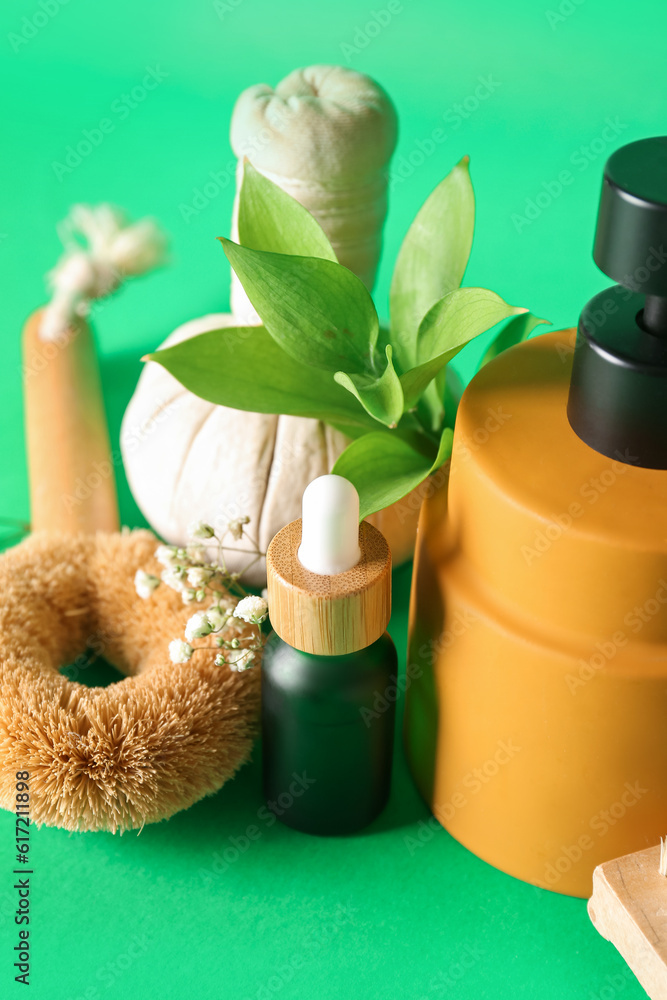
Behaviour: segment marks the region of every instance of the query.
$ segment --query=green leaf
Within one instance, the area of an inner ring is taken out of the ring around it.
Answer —
[[[439,299],[460,286],[467,264],[472,244],[475,211],[474,196],[469,174],[468,157],[464,157],[435,189],[423,205],[409,229],[401,247],[393,274],[390,296],[391,340],[396,349],[398,359],[403,372],[417,364],[416,339],[421,320]]]
[[[240,243],[245,247],[277,253],[311,256],[336,261],[336,256],[323,230],[310,213],[297,201],[258,171],[246,160],[244,164],[243,177],[239,200],[238,227]]]
[[[430,469],[430,473],[434,472],[442,466],[450,457],[452,452],[453,438],[453,430],[449,427],[445,427],[442,432],[437,456]]]
[[[404,407],[403,391],[400,380],[393,366],[392,347],[388,344],[385,349],[387,362],[384,372],[377,378],[363,374],[349,374],[345,372],[337,372],[334,377],[337,383],[344,387],[356,397],[364,408],[373,418],[391,428],[395,428],[402,415]]]
[[[360,520],[398,501],[414,489],[428,476],[439,468],[451,456],[453,431],[446,427],[442,433],[437,454],[434,460],[424,456],[395,434],[385,433],[369,433],[351,442],[335,463],[332,471],[348,479],[355,485],[360,497]]]
[[[211,402],[247,411],[313,417],[336,425],[343,429],[347,424],[378,427],[353,397],[335,382],[331,374],[297,362],[284,352],[262,327],[236,327],[207,332],[147,356],[151,360],[160,364],[188,389],[198,396]]]
[[[419,327],[416,346],[416,353],[419,364],[401,376],[406,410],[413,407],[428,385],[448,362],[471,340],[508,316],[524,313],[522,309],[510,306],[494,293],[483,288],[460,288],[447,294],[429,310]]]
[[[441,374],[444,375],[444,383],[442,387],[442,396],[444,400],[444,420],[448,426],[454,427],[459,404],[465,388],[460,376],[453,367],[447,366]]]
[[[333,372],[342,370],[356,373],[373,372],[372,361],[379,328],[378,319],[370,294],[359,278],[346,268],[332,261],[319,258],[279,254],[249,249],[222,238],[223,247],[252,304],[261,318],[268,332],[291,357],[302,363]]]
[[[351,442],[335,463],[332,472],[350,480],[357,489],[360,499],[360,520],[404,497],[429,474],[431,462],[413,449],[400,438],[390,434],[370,433]]]
[[[546,323],[550,321],[538,318],[528,311],[508,322],[491,343],[480,364],[480,368],[504,351],[526,340],[534,329],[540,324]]]

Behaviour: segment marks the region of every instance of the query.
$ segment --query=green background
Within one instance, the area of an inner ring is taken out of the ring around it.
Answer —
[[[22,321],[45,297],[43,276],[60,254],[54,226],[73,202],[115,201],[134,215],[154,214],[172,235],[172,266],[134,283],[95,315],[113,438],[141,367],[138,359],[182,321],[228,304],[228,268],[215,236],[227,234],[233,193],[231,182],[189,221],[182,212],[213,173],[229,169],[228,121],[236,95],[249,84],[277,81],[295,66],[336,61],[374,75],[398,105],[401,128],[396,168],[427,146],[432,130],[444,126],[446,139],[394,184],[376,302],[385,313],[391,266],[407,224],[431,189],[462,155],[469,152],[478,205],[476,237],[466,283],[483,285],[561,326],[574,323],[582,303],[607,283],[591,262],[591,244],[603,162],[616,145],[664,130],[664,2],[593,0],[450,2],[404,0],[381,30],[364,28],[387,4],[329,0],[230,0],[216,5],[209,0],[117,0],[112,4],[46,0],[47,24],[30,29],[39,2],[5,3],[0,14],[0,83],[4,100],[0,222],[2,446],[0,516],[27,518],[28,504],[23,442],[19,339]],[[261,800],[257,758],[218,794],[163,824],[121,837],[33,830],[33,996],[50,1000],[174,997],[389,998],[486,997],[631,998],[645,995],[615,951],[589,925],[584,903],[526,886],[480,862],[439,829],[421,847],[409,847],[429,816],[410,782],[399,743],[391,805],[373,827],[356,838],[320,840],[274,825],[223,871],[214,871],[216,859],[255,821]],[[13,978],[12,817],[3,812],[0,825],[0,996],[21,993]],[[105,116],[113,118],[115,130],[72,171],[58,178],[53,165]],[[167,76],[125,119],[111,108],[156,65]],[[396,573],[395,635],[404,653],[409,569]],[[128,524],[143,523],[122,481],[122,515]],[[469,376],[483,344],[469,347],[459,366]],[[480,78],[493,81],[490,97],[473,104]],[[565,169],[573,180],[558,192],[558,175]],[[542,204],[526,222],[527,201]]]

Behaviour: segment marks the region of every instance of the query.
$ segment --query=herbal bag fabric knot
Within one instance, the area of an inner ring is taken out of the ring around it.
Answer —
[[[237,241],[238,190],[242,179],[244,158],[308,209],[325,231],[340,263],[358,275],[370,290],[373,286],[381,250],[383,226],[387,209],[387,167],[397,141],[397,117],[389,97],[378,84],[358,72],[338,66],[319,65],[293,71],[274,89],[264,84],[251,87],[239,96],[231,121],[231,145],[239,161],[232,238]],[[246,325],[260,322],[236,275],[232,273],[231,312]]]

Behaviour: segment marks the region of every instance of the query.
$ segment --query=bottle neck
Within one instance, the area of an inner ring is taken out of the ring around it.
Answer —
[[[618,284],[603,291],[586,304],[580,318],[570,386],[567,414],[571,426],[579,438],[599,453],[627,464],[653,469],[667,469],[667,300],[660,296],[643,296]]]
[[[647,295],[645,299],[644,307],[640,315],[639,322],[642,328],[647,332],[662,339],[667,339],[667,298],[656,295]]]

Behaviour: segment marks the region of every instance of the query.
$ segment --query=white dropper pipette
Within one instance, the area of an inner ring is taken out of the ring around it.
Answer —
[[[353,484],[340,475],[330,474],[319,477],[311,482],[304,492],[302,502],[302,538],[297,555],[304,568],[316,574],[329,576],[344,572],[357,565],[361,558],[359,543],[359,496]]]

